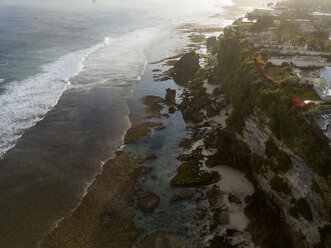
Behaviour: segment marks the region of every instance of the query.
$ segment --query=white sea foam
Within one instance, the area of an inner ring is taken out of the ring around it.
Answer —
[[[2,87],[3,91],[0,96],[0,159],[5,152],[15,145],[15,143],[23,133],[27,129],[34,125],[43,118],[43,116],[55,106],[63,92],[70,83],[69,79],[76,75],[82,70],[84,61],[95,51],[109,44],[109,40],[107,37],[105,41],[89,48],[70,53],[61,57],[53,63],[45,65],[41,73],[23,80],[10,82]]]
[[[76,77],[72,79],[72,84],[70,85],[70,89],[75,90],[81,90],[85,91],[95,87],[120,87],[134,85],[136,81],[140,80],[145,70],[147,63],[147,58],[145,55],[144,51],[149,48],[152,41],[161,34],[159,33],[168,23],[163,23],[154,27],[139,29],[125,34],[119,37],[111,39],[111,45],[97,50],[84,64],[84,70]]]

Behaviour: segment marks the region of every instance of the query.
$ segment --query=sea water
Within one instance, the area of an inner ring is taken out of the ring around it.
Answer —
[[[174,55],[187,43],[176,30],[182,24],[208,22],[208,16],[223,13],[222,7],[232,3],[228,1],[216,0],[167,0],[158,2],[150,0],[133,0],[127,1],[107,0],[88,1],[78,0],[50,2],[45,0],[13,1],[0,0],[0,227],[0,247],[35,247],[45,234],[62,218],[68,215],[78,204],[87,187],[101,168],[101,164],[111,156],[113,151],[120,147],[125,130],[131,125],[128,116],[134,107],[128,105],[137,84],[142,77],[149,62],[156,61],[170,55]],[[180,136],[164,141],[175,150]],[[144,96],[144,87],[151,88],[153,84],[143,84],[136,95]],[[220,20],[220,27],[230,22],[234,16],[228,15],[228,20]],[[160,86],[154,93],[159,93],[165,90]],[[150,220],[150,229],[155,225],[155,220]],[[174,124],[185,125],[177,118]],[[153,183],[146,184],[153,188]],[[176,167],[171,167],[172,173]]]

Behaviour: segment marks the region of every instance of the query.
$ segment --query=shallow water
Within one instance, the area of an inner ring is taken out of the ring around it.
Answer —
[[[138,211],[134,219],[136,226],[144,230],[144,235],[153,233],[159,231],[174,233],[187,238],[191,244],[198,240],[199,227],[196,224],[195,218],[197,209],[193,199],[186,201],[180,201],[175,203],[170,201],[171,197],[179,193],[188,189],[171,188],[169,183],[174,176],[180,163],[176,158],[181,151],[178,145],[181,140],[190,134],[186,129],[186,124],[183,120],[181,113],[178,111],[169,118],[162,118],[163,123],[166,128],[160,131],[154,132],[150,135],[144,138],[139,143],[127,145],[124,150],[132,153],[138,157],[156,155],[158,159],[147,162],[143,165],[153,168],[152,172],[147,175],[143,183],[143,190],[139,193],[143,195],[145,192],[152,191],[160,197],[160,203],[152,214],[146,214]],[[166,88],[176,89],[178,94],[181,89],[171,80],[162,83],[150,82],[146,79],[150,78],[149,75],[145,75],[140,83],[136,87],[136,91],[139,96],[139,87],[145,88],[144,85],[157,84],[158,87],[151,87],[148,91],[144,90],[145,94],[157,95],[164,97]],[[152,70],[148,67],[147,71]],[[133,102],[136,96],[134,95]],[[165,108],[165,113],[168,111]]]

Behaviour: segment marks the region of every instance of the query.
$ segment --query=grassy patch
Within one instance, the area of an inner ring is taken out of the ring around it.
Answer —
[[[303,87],[301,88],[294,88],[293,91],[294,96],[299,99],[302,104],[305,100],[317,101],[321,100],[319,96],[316,93],[312,87]]]
[[[288,72],[284,70],[282,69],[284,68],[278,67],[273,66],[271,67],[266,68],[266,73],[273,78],[278,81],[280,81],[284,80],[288,78]]]

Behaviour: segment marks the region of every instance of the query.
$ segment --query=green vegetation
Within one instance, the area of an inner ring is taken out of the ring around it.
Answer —
[[[269,27],[272,27],[274,25],[274,21],[273,17],[269,16],[263,16],[259,17],[256,23],[252,26],[251,30],[254,32],[260,32],[265,30]]]
[[[313,220],[312,213],[309,205],[306,200],[307,199],[301,198],[297,200],[294,206],[290,208],[289,212],[293,217],[297,218],[300,216],[301,216],[307,220],[309,221]]]
[[[272,170],[276,172],[281,172],[286,173],[292,166],[292,162],[288,154],[283,151],[278,149],[278,148],[275,144],[272,139],[269,139],[265,144],[265,151],[266,155],[270,158],[275,158],[278,166],[271,167]]]
[[[330,248],[331,246],[331,227],[330,225],[326,225],[322,228],[319,228],[320,238],[321,236],[321,242],[313,247],[316,248]]]
[[[219,187],[214,185],[212,188],[207,191],[207,199],[209,204],[212,209],[217,208],[219,208],[222,204],[223,196],[223,192],[220,191]]]
[[[254,194],[254,195],[248,198],[248,204],[245,209],[245,213],[250,221],[248,227],[249,232],[252,234],[252,239],[254,243],[260,247],[269,248],[292,248],[293,246],[291,239],[285,230],[286,228],[280,217],[281,215],[279,208],[275,205],[270,206],[270,201],[267,201],[264,195],[261,191],[257,189]]]
[[[287,183],[281,178],[278,176],[274,176],[269,182],[271,186],[274,190],[278,192],[282,192],[286,194],[290,194],[291,192],[291,190]]]
[[[265,153],[268,157],[272,157],[276,155],[279,150],[277,146],[275,144],[271,138],[269,138],[265,143]]]
[[[270,90],[266,89],[260,90],[260,95],[256,103],[271,116],[271,120],[269,124],[271,129],[278,139],[282,140],[291,147],[295,146],[300,148],[300,150],[304,156],[306,161],[311,167],[313,170],[326,178],[331,172],[331,156],[327,138],[323,134],[316,126],[309,126],[299,114],[298,108],[291,103],[291,98],[279,88],[275,90]]]
[[[287,144],[291,146],[296,136],[296,131],[297,127],[301,125],[302,120],[297,118],[298,112],[294,105],[293,105],[290,97],[284,93],[284,91],[279,88],[274,90],[268,89],[263,89],[259,90],[259,95],[256,101],[257,105],[267,113],[268,113],[271,118],[269,125],[271,129],[278,139],[283,140]]]
[[[250,164],[252,167],[253,171],[257,172],[257,173],[261,172],[263,168],[264,162],[265,161],[264,158],[255,154],[253,154],[250,159]]]
[[[290,73],[292,69],[292,67],[286,67],[282,68],[282,67],[271,66],[266,68],[266,73],[273,78],[278,81],[282,81],[288,78],[289,71]]]
[[[255,154],[253,154],[250,159],[250,164],[254,172],[264,174],[266,170],[266,168],[270,168],[273,171],[277,173],[279,170],[279,169],[274,161],[274,159],[270,158],[266,159],[262,157]]]
[[[212,184],[218,181],[219,180],[219,176],[217,172],[210,173],[203,171],[200,170],[200,167],[199,162],[193,161],[188,161],[181,164],[177,171],[177,175],[171,180],[171,186],[176,187],[197,187]]]
[[[205,148],[209,149],[214,148],[218,147],[217,146],[217,137],[214,135],[208,135],[204,140],[204,144]]]
[[[317,101],[321,100],[319,96],[316,93],[312,86],[307,86],[309,87],[293,87],[292,90],[294,96],[299,99],[301,103],[304,103],[305,100]]]
[[[276,159],[278,164],[278,168],[280,172],[286,173],[288,170],[292,168],[292,162],[288,154],[283,151],[279,150],[276,155]]]
[[[315,1],[309,0],[287,0],[277,3],[282,6],[287,6],[291,8],[299,9],[308,8],[312,8],[312,7],[321,5],[322,9],[325,10],[331,10],[331,2],[328,0],[313,0]]]
[[[234,246],[228,243],[224,238],[224,237],[219,236],[215,236],[210,242],[210,246],[209,244],[208,248],[234,248],[237,246]]]
[[[202,67],[196,74],[192,80],[188,84],[189,90],[184,91],[182,95],[182,102],[178,108],[182,111],[183,117],[186,122],[197,123],[203,121],[204,117],[200,111],[203,109],[207,111],[207,117],[211,117],[216,115],[219,111],[218,109],[214,109],[208,94],[207,95],[206,90],[203,86],[204,80],[208,79],[208,72]],[[193,97],[198,95],[200,97]]]
[[[229,202],[232,203],[237,204],[237,205],[241,204],[241,200],[237,197],[231,193],[229,193],[228,198]]]
[[[245,167],[249,164],[250,158],[250,152],[246,145],[240,141],[236,139],[235,135],[228,131],[220,130],[215,134],[217,153],[206,160],[206,165],[210,167],[218,165],[225,164],[240,169],[246,169]]]
[[[212,188],[207,191],[207,197],[209,204],[210,207],[213,214],[212,220],[210,224],[210,228],[211,230],[216,229],[217,225],[224,224],[228,224],[229,220],[229,216],[227,211],[224,209],[224,205],[223,200],[224,193],[220,191],[218,186],[214,185]]]
[[[218,65],[215,70],[221,83],[221,87],[228,95],[233,106],[233,110],[227,121],[228,127],[240,134],[245,124],[245,119],[256,109],[262,110],[267,114],[270,119],[269,126],[275,136],[284,143],[290,147],[295,147],[299,154],[303,155],[306,161],[311,168],[320,175],[327,179],[330,174],[331,177],[331,156],[328,139],[323,134],[319,128],[312,124],[308,124],[303,117],[305,114],[304,110],[292,103],[291,92],[285,87],[289,86],[290,80],[286,80],[285,85],[278,85],[266,78],[263,73],[263,69],[265,65],[262,60],[245,41],[241,41],[233,38],[225,38],[220,41],[220,46],[217,57]],[[286,171],[289,167],[290,160],[285,153],[272,153],[278,164],[278,168],[282,171]],[[228,143],[222,147],[229,147]],[[312,119],[309,123],[315,123]]]

